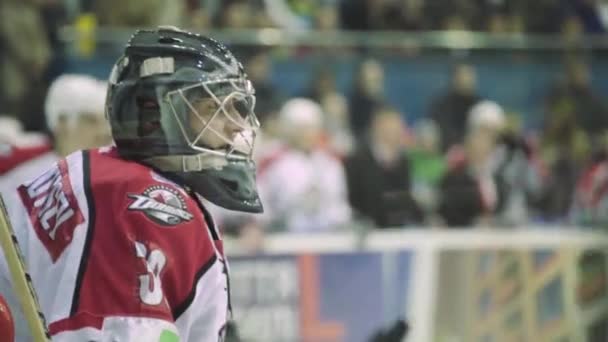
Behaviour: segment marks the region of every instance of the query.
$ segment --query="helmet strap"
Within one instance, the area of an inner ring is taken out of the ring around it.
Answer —
[[[142,162],[149,164],[163,171],[170,172],[196,172],[211,169],[220,170],[229,163],[224,156],[207,153],[199,153],[201,154],[189,155],[175,155],[157,156],[144,159]]]

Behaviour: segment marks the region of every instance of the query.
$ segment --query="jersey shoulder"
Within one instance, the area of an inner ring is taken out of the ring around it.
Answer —
[[[92,199],[105,210],[114,210],[116,214],[126,216],[143,216],[147,218],[150,224],[168,227],[200,221],[204,219],[198,204],[187,192],[183,187],[160,175],[150,168],[142,164],[127,160],[121,159],[113,148],[104,148],[88,151],[90,161],[88,167]]]

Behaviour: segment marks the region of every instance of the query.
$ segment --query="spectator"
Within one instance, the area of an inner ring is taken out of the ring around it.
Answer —
[[[217,1],[216,5],[224,6],[223,10],[225,11],[226,6],[231,7],[233,3],[237,3],[236,8],[246,13],[248,17],[240,22],[247,23],[246,27],[237,23],[236,27],[229,25],[230,28],[272,28],[277,26],[272,17],[270,9],[272,5],[284,1],[268,0],[250,0],[246,1],[240,0],[231,0],[227,1]],[[237,19],[238,21],[242,19]]]
[[[51,52],[48,37],[44,27],[39,5],[33,1],[8,0],[0,2],[0,43],[2,47],[0,58],[0,105],[3,112],[17,117],[25,123],[25,129],[44,130],[43,110],[41,106],[46,90],[45,74],[51,58]]]
[[[256,146],[254,152],[254,158],[257,164],[258,172],[265,169],[267,164],[273,161],[278,152],[282,150],[284,144],[280,135],[279,113],[272,112],[271,114],[260,119],[262,129],[257,133]]]
[[[247,2],[243,1],[229,1],[225,6],[220,12],[220,27],[228,29],[244,29],[253,27],[253,22],[252,11]]]
[[[427,29],[430,29],[430,24],[428,23],[425,3],[423,0],[402,0],[396,2],[396,8],[389,8],[389,13],[395,13],[397,24],[392,28],[410,31],[419,31]]]
[[[20,131],[19,123],[7,121],[0,122],[0,143],[3,147],[3,152],[0,156],[0,192],[15,188],[48,167],[58,159],[80,149],[98,147],[112,142],[104,115],[104,108],[106,92],[106,84],[88,76],[74,75],[63,75],[55,80],[49,90],[45,103],[46,118],[54,139],[52,148],[49,140],[38,135],[28,134]]]
[[[494,155],[498,140],[505,125],[504,113],[498,105],[489,101],[481,101],[472,108],[467,121],[467,131],[464,146],[454,145],[448,153],[448,170],[440,182],[440,196],[438,212],[448,226],[455,227],[467,227],[475,224],[479,219],[492,213],[497,207],[500,190],[495,178]]]
[[[592,140],[592,144],[608,130],[608,104],[592,89],[590,73],[588,66],[584,63],[580,61],[570,61],[566,64],[564,79],[558,82],[551,90],[546,100],[547,112],[547,121],[551,121],[557,111],[564,112],[570,112],[574,120],[573,124],[585,131],[589,135]]]
[[[195,7],[189,9],[188,23],[189,23],[188,27],[202,32],[211,28],[212,20],[211,15],[207,9],[203,7]]]
[[[328,136],[327,141],[329,149],[341,158],[345,156],[351,152],[355,143],[349,124],[349,120],[348,105],[345,98],[340,93],[336,93],[325,96],[321,104],[325,114],[324,121],[324,126]]]
[[[416,124],[414,128],[415,138],[415,146],[407,151],[410,162],[410,171],[412,176],[413,186],[413,195],[416,200],[425,210],[429,214],[435,211],[437,198],[437,187],[446,167],[444,157],[441,153],[440,148],[440,136],[436,125],[432,120],[424,119]]]
[[[67,14],[64,2],[53,0],[42,1],[41,10],[41,14],[44,24],[44,29],[47,34],[49,45],[51,49],[51,57],[45,78],[45,84],[49,84],[55,78],[64,72],[64,68],[66,62],[64,54],[64,47],[59,34],[60,29],[68,23],[67,18]],[[41,113],[40,109],[36,112]]]
[[[103,146],[111,143],[110,131],[105,116],[106,83],[86,75],[64,74],[55,80],[49,89],[45,103],[46,116],[50,130],[55,138],[54,145],[56,153],[63,157],[77,150]]]
[[[608,152],[605,145],[604,148],[596,153],[586,169],[581,173],[581,177],[578,179],[571,216],[571,220],[574,224],[592,228],[603,228],[608,227]]]
[[[351,0],[347,1],[341,1],[339,9],[340,16],[340,20],[342,24],[342,28],[348,30],[356,30],[358,31],[369,30],[373,28],[375,23],[374,16],[378,12],[382,5],[380,1],[370,0]]]
[[[503,225],[521,225],[530,220],[535,212],[540,198],[545,185],[544,181],[547,177],[544,166],[540,161],[532,145],[527,141],[516,131],[510,130],[500,136],[494,156],[495,176],[498,192],[498,199],[495,210],[497,222]]]
[[[468,113],[472,106],[479,101],[480,97],[477,95],[476,84],[476,73],[474,68],[468,64],[457,64],[453,70],[450,83],[450,87],[445,94],[443,94],[433,100],[430,108],[429,117],[435,121],[439,128],[442,144],[442,151],[446,151],[452,146],[456,144],[462,144],[465,134]]]
[[[340,28],[338,12],[335,6],[331,5],[324,5],[315,10],[315,29],[322,31],[334,31]]]
[[[385,107],[377,110],[373,117],[368,139],[346,162],[349,198],[351,205],[362,218],[372,220],[376,226],[382,228],[418,224],[423,221],[423,214],[411,195],[410,165],[405,150],[405,126],[401,114],[393,109]]]
[[[344,156],[350,152],[354,143],[350,126],[350,121],[348,108],[348,104],[343,94],[339,92],[335,83],[335,78],[331,70],[323,68],[317,71],[310,87],[305,93],[304,97],[308,97],[321,104],[325,114],[324,121],[324,126],[327,132],[329,147],[340,156]]]
[[[425,11],[426,7],[424,1],[418,0],[395,0],[397,1],[379,2],[371,7],[371,11],[369,11],[370,21],[372,29],[381,30],[406,30],[410,31],[417,30],[421,30],[429,28]]]
[[[330,94],[337,92],[334,75],[331,69],[323,67],[316,70],[310,83],[307,89],[303,92],[303,96],[319,103],[321,102],[324,97]]]
[[[606,7],[605,1],[589,0],[568,0],[567,2],[570,10],[575,14],[579,21],[582,29],[587,33],[592,34],[601,34],[606,32],[606,26],[605,17],[602,19],[602,12]]]
[[[550,220],[564,219],[571,205],[576,182],[580,170],[591,150],[588,135],[577,126],[575,117],[571,105],[557,105],[554,110],[551,117],[547,120],[541,143],[541,153],[543,160],[549,167],[549,174],[546,189],[539,203],[541,211],[545,219]]]
[[[104,26],[129,27],[151,27],[159,25],[181,25],[185,20],[184,14],[186,6],[184,0],[144,0],[132,1],[110,0],[94,0],[93,6],[99,25]]]
[[[603,100],[591,89],[589,72],[585,64],[578,61],[571,61],[566,66],[565,78],[550,91],[546,101],[546,107],[547,113],[541,143],[542,158],[549,168],[549,176],[546,189],[541,199],[540,204],[544,218],[548,220],[560,220],[565,219],[571,207],[577,180],[590,152],[597,149],[608,127],[608,109]]]
[[[357,72],[354,87],[349,99],[349,107],[351,111],[351,128],[354,135],[360,140],[368,129],[371,120],[372,114],[377,106],[384,101],[384,71],[381,64],[377,61],[373,59],[369,59],[361,63]]]
[[[265,206],[264,221],[268,222],[270,229],[296,232],[331,231],[350,221],[351,210],[348,205],[345,176],[342,164],[335,157],[319,146],[322,130],[322,108],[316,103],[308,99],[296,98],[286,102],[279,113],[279,128],[284,142],[284,146],[259,167],[258,182],[261,197]]]
[[[429,13],[432,13],[433,29],[454,30],[479,29],[479,28],[472,25],[484,22],[480,16],[480,6],[472,1],[468,0],[455,0],[448,3],[433,1],[429,1],[427,5],[428,7]]]
[[[256,114],[262,121],[265,120],[266,116],[270,116],[277,112],[281,101],[281,92],[271,83],[271,63],[269,55],[266,51],[258,51],[253,52],[250,56],[246,58],[246,63],[245,68],[250,79],[255,86],[256,92]]]
[[[511,30],[509,20],[510,18],[504,14],[500,13],[492,13],[488,19],[488,23],[486,29],[490,33],[499,34],[503,34],[508,32]]]
[[[540,0],[530,1],[522,0],[518,6],[518,11],[524,16],[526,31],[533,33],[543,33],[547,34],[558,33],[561,28],[564,14],[563,11],[563,1],[547,0]]]
[[[519,0],[504,1],[500,0],[480,0],[476,2],[480,8],[480,18],[485,21],[485,26],[481,28],[491,33],[522,33],[525,29],[525,19],[523,15],[526,13],[527,8],[527,4]]]
[[[572,13],[567,13],[561,22],[560,32],[564,40],[574,43],[578,40],[582,38],[585,32],[584,31],[583,23],[581,22],[581,18]]]

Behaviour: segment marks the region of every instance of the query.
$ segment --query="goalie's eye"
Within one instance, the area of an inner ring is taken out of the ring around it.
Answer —
[[[254,103],[252,98],[247,96],[244,96],[240,97],[235,97],[233,101],[232,100],[232,104],[234,108],[238,113],[241,118],[246,119],[253,111],[253,109]]]

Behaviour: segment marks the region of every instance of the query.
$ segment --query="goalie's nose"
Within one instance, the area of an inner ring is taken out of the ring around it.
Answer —
[[[245,130],[245,120],[239,116],[237,111],[233,108],[229,108],[229,113],[230,117],[227,121],[225,128],[226,130],[225,134],[233,140],[237,137],[237,135]]]

